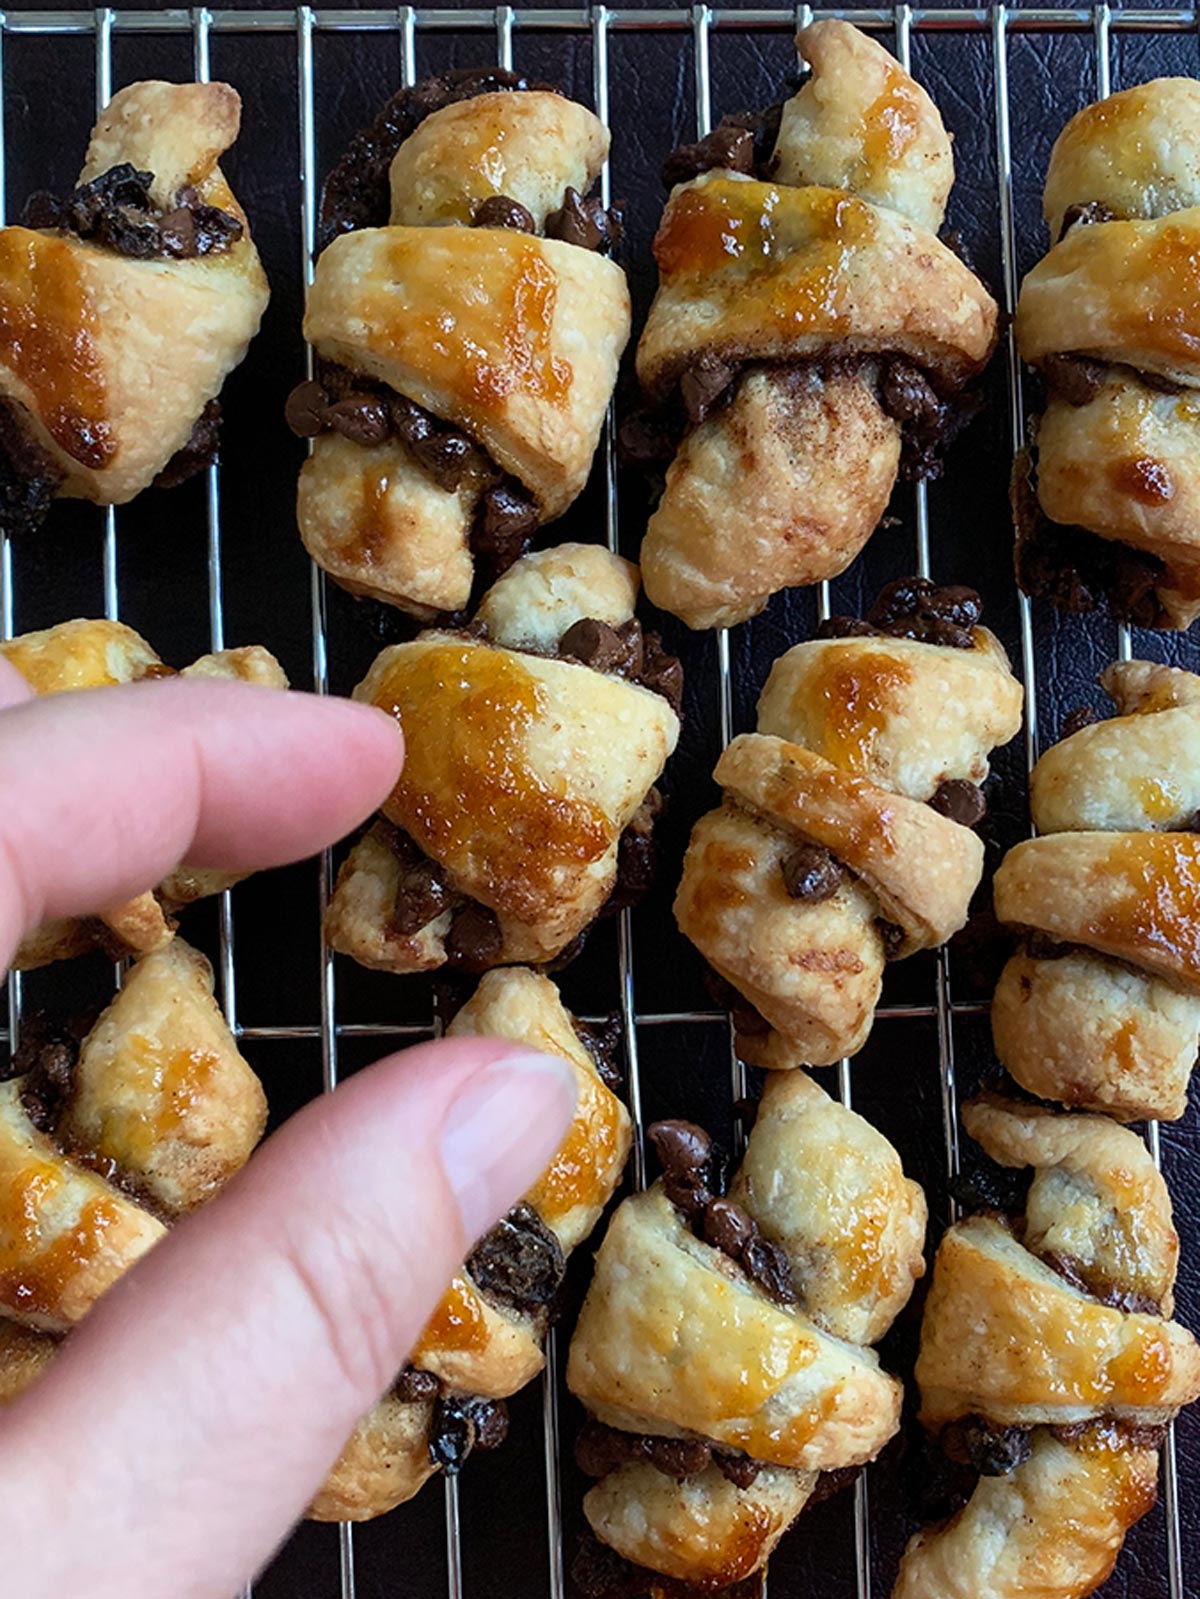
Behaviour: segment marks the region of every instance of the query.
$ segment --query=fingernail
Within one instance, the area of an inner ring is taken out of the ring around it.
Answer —
[[[535,1181],[548,1164],[567,1131],[577,1098],[574,1075],[566,1062],[551,1056],[530,1053],[501,1058],[474,1075],[448,1109],[441,1136],[441,1160],[458,1204],[465,1236],[473,1241],[483,1234]]]

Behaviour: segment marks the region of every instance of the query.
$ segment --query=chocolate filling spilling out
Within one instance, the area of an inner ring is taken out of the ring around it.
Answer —
[[[575,1457],[581,1471],[590,1478],[601,1478],[626,1463],[647,1463],[678,1482],[697,1475],[713,1464],[738,1487],[749,1488],[764,1465],[746,1456],[722,1451],[705,1440],[697,1438],[673,1438],[623,1431],[589,1418],[576,1440]]]
[[[30,229],[67,231],[133,259],[187,259],[224,252],[243,237],[244,227],[238,217],[201,201],[195,188],[186,184],[175,193],[173,206],[164,212],[150,196],[154,175],[123,162],[72,191],[65,199],[43,191],[29,197],[22,214],[22,225]]]
[[[599,1075],[608,1088],[615,1092],[622,1086],[623,1075],[617,1060],[623,1037],[622,1017],[614,1013],[599,1023],[590,1023],[573,1017],[574,1031],[593,1062]]]
[[[1076,526],[1053,523],[1042,509],[1036,493],[1033,456],[1029,451],[1019,451],[1014,463],[1010,494],[1017,531],[1015,562],[1019,587],[1033,599],[1046,599],[1063,611],[1076,614],[1091,612],[1106,604],[1113,618],[1152,630],[1171,626],[1170,621],[1157,592],[1165,576],[1165,565],[1159,558]]]
[[[647,1131],[661,1164],[664,1193],[696,1235],[737,1263],[750,1279],[779,1305],[795,1304],[797,1298],[785,1252],[762,1234],[756,1222],[743,1207],[723,1197],[725,1188],[724,1164],[709,1135],[695,1124],[674,1120],[654,1123]]]
[[[436,1402],[429,1435],[430,1459],[449,1476],[457,1476],[473,1449],[489,1451],[503,1443],[508,1431],[508,1411],[503,1401],[447,1395]]]
[[[479,1242],[466,1260],[466,1269],[474,1282],[488,1298],[530,1318],[553,1309],[565,1274],[566,1262],[559,1240],[530,1205],[524,1202],[512,1208]]]
[[[80,1052],[80,1040],[69,1031],[54,1024],[43,1013],[34,1013],[23,1021],[19,1043],[0,1079],[23,1078],[20,1104],[36,1128],[45,1135],[52,1135],[63,1114],[71,1091],[73,1076]]]
[[[0,530],[13,537],[33,531],[42,523],[65,476],[63,469],[35,438],[27,411],[15,402],[0,398]]]

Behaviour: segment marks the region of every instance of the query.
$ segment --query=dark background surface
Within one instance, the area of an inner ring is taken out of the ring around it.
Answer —
[[[230,80],[245,99],[243,133],[225,168],[254,225],[274,299],[246,364],[228,383],[221,475],[228,643],[263,642],[280,656],[295,686],[311,683],[310,580],[292,512],[301,449],[280,420],[285,394],[304,373],[296,33],[218,31],[211,37],[212,75]],[[322,1087],[317,882],[312,864],[247,883],[234,894],[238,1009],[246,1054],[263,1076],[277,1121]],[[663,154],[695,132],[694,48],[688,13],[669,28],[612,31],[609,44],[614,196],[628,200],[627,252],[638,327],[654,285],[649,245],[664,197],[657,176]],[[639,1014],[710,1008],[695,955],[674,929],[668,906],[688,828],[714,798],[709,775],[719,744],[715,639],[664,626],[688,667],[686,734],[665,782],[670,796],[660,893],[634,917],[634,970]],[[1003,348],[989,373],[990,408],[956,449],[929,497],[934,576],[980,588],[992,624],[1021,663],[1005,489],[1012,445]],[[884,1004],[923,1005],[928,1014],[882,1020],[853,1068],[854,1104],[891,1137],[930,1196],[932,1243],[947,1221],[934,959],[920,956],[889,970]],[[512,1438],[497,1455],[476,1457],[461,1480],[463,1591],[476,1599],[533,1599],[550,1592],[539,1385],[514,1400]],[[201,481],[167,495],[153,491],[119,513],[121,614],[177,666],[209,647],[205,494]],[[94,37],[10,33],[3,43],[9,215],[32,188],[69,188],[78,170],[94,110]],[[946,221],[967,239],[979,270],[1003,296],[993,42],[988,32],[913,31],[913,65],[955,134],[958,177]],[[1016,7],[1008,61],[1019,270],[1026,270],[1045,248],[1039,189],[1052,139],[1071,112],[1097,95],[1096,38],[1090,30],[1023,33]],[[17,631],[102,611],[100,514],[90,507],[59,504],[44,532],[13,551]],[[639,1026],[644,1117],[687,1115],[731,1136],[729,1055],[725,1027],[719,1022]],[[400,32],[316,29],[313,44],[318,174],[401,81]],[[359,1599],[447,1592],[443,1493],[435,1481],[411,1504],[354,1534]],[[1116,651],[1116,629],[1103,618],[1061,620],[1037,607],[1037,691],[1043,744],[1081,700],[1101,704],[1094,677]],[[770,1567],[773,1595],[846,1599],[856,1594],[853,1494],[845,1494],[804,1516]],[[710,36],[712,116],[776,101],[795,62],[789,27],[720,27]],[[774,657],[814,628],[814,594],[779,595],[764,616],[732,633],[736,728],[752,726],[754,701]],[[1163,1129],[1163,1155],[1185,1244],[1178,1294],[1180,1319],[1200,1328],[1200,1140],[1194,1103],[1183,1123]],[[886,1595],[915,1514],[903,1437],[869,1471],[874,1592]],[[432,1010],[428,981],[382,977],[338,961],[338,1025],[427,1026]],[[339,1593],[337,1529],[304,1526],[254,1589],[264,1599],[325,1599]],[[857,609],[882,583],[915,568],[914,494],[901,485],[892,508],[899,525],[881,529],[854,568],[834,584],[834,609]],[[591,103],[594,49],[587,33],[527,29],[514,29],[514,65]],[[1195,33],[1130,34],[1114,27],[1110,59],[1114,89],[1165,73],[1197,74]],[[333,689],[348,693],[378,649],[377,611],[330,589],[329,646]],[[113,88],[145,76],[192,76],[192,34],[133,36],[117,28],[112,38]],[[1108,1599],[1166,1595],[1165,1528],[1161,1506],[1130,1536]],[[618,1006],[616,928],[606,923],[562,982],[567,1002],[586,1014]],[[1025,831],[1024,752],[1020,739],[997,757],[987,832],[991,862]],[[417,74],[496,59],[496,33],[417,30]],[[83,962],[29,980],[28,1001],[75,1008],[111,982],[104,964]],[[1200,1412],[1178,1424],[1185,1558],[1200,1536]],[[958,1012],[952,1029],[956,1066],[963,1093],[994,1068],[985,1015]],[[579,1530],[581,1487],[569,1458],[579,1412],[562,1396],[563,1512],[568,1562]],[[549,539],[604,538],[604,499],[598,478]],[[644,487],[622,480],[620,529],[625,552],[635,557],[647,510]],[[909,1375],[919,1320],[919,1296],[883,1346],[886,1364]],[[986,999],[987,985],[970,953],[954,950],[950,988],[958,1005]],[[1139,633],[1134,652],[1200,668],[1196,642]],[[338,1066],[349,1073],[389,1047],[384,1040],[342,1035]],[[188,914],[185,935],[216,954],[216,910],[205,905]],[[586,1285],[590,1248],[581,1249],[570,1277],[574,1304]],[[258,1030],[306,1027],[304,1038],[257,1038]],[[1195,1555],[1184,1592],[1200,1594]],[[287,1438],[264,1439],[264,1452],[288,1448]]]

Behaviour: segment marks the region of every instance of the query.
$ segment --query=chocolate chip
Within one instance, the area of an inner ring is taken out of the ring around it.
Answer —
[[[797,846],[781,861],[780,866],[786,892],[791,898],[810,903],[820,903],[829,899],[838,891],[844,876],[844,868],[828,849],[816,844],[802,843]]]
[[[663,1188],[669,1200],[689,1222],[700,1219],[713,1198],[715,1157],[712,1140],[706,1132],[694,1124],[680,1120],[657,1122],[648,1129],[648,1135],[663,1168]]]
[[[507,1409],[502,1401],[448,1396],[439,1400],[436,1406],[430,1432],[429,1449],[431,1460],[449,1476],[458,1475],[473,1449],[487,1450],[497,1447],[507,1435],[508,1425]]]
[[[398,1375],[393,1385],[393,1391],[398,1398],[405,1402],[421,1402],[436,1398],[441,1390],[441,1382],[432,1373],[407,1365]]]
[[[704,172],[721,169],[734,171],[748,175],[753,172],[755,161],[755,139],[751,129],[724,118],[714,130],[696,142],[680,146],[667,157],[662,169],[663,184],[668,188],[690,181]]]
[[[454,897],[438,864],[427,858],[422,857],[403,868],[397,886],[390,922],[390,930],[400,937],[411,937],[433,922],[450,906]]]
[[[743,1269],[777,1303],[785,1305],[796,1303],[796,1296],[786,1255],[780,1247],[760,1235],[756,1235],[747,1243],[740,1257]]]
[[[642,686],[664,697],[677,716],[681,714],[684,682],[683,668],[679,660],[664,649],[657,634],[648,631],[644,635],[644,661],[641,677]]]
[[[326,426],[351,442],[364,446],[374,446],[382,443],[392,434],[391,410],[385,400],[371,395],[363,394],[349,396],[326,406],[323,417]]]
[[[513,478],[507,478],[501,483],[488,488],[481,497],[470,537],[471,546],[475,553],[489,558],[495,573],[505,571],[527,548],[540,523],[540,515],[535,498]]]
[[[967,780],[959,779],[949,779],[942,782],[928,803],[931,809],[964,827],[973,828],[985,817],[987,808],[985,796],[979,786]]]
[[[1075,354],[1054,354],[1043,359],[1042,370],[1048,387],[1053,394],[1073,406],[1084,406],[1094,400],[1104,384],[1107,369],[1103,362]]]
[[[1059,237],[1060,241],[1074,226],[1086,226],[1118,220],[1118,214],[1104,203],[1096,201],[1072,204],[1065,210]]]
[[[576,1462],[583,1475],[598,1480],[621,1466],[640,1457],[640,1435],[624,1432],[589,1417],[576,1439],[574,1453]]]
[[[481,1239],[466,1260],[466,1269],[479,1288],[489,1297],[525,1315],[533,1315],[554,1303],[565,1273],[565,1259],[559,1240],[530,1205],[522,1203],[516,1206]]]
[[[591,251],[607,253],[619,244],[623,232],[619,210],[606,208],[599,198],[583,199],[573,187],[569,186],[565,190],[562,208],[546,216],[545,236]]]
[[[927,578],[910,577],[897,580],[884,588],[868,613],[867,620],[878,631],[886,635],[955,648],[973,648],[974,640],[972,629],[982,616],[982,603],[976,591],[960,585],[936,586]]]
[[[199,233],[194,213],[186,207],[179,207],[163,217],[159,230],[160,244],[164,255],[179,259],[193,257],[198,254]]]
[[[643,639],[640,625],[635,619],[618,627],[594,618],[582,618],[570,626],[560,639],[558,649],[560,657],[571,658],[600,672],[631,678],[640,676],[643,666]]]
[[[821,620],[818,624],[815,636],[819,639],[828,640],[852,637],[878,636],[870,623],[863,619],[847,616],[833,616]]]
[[[1016,1426],[1000,1426],[979,1415],[970,1415],[944,1429],[942,1436],[943,1447],[952,1458],[964,1459],[983,1476],[997,1476],[1006,1475],[1031,1457],[1031,1441],[1029,1429]]]
[[[1084,704],[1075,708],[1064,718],[1060,732],[1059,739],[1066,739],[1085,728],[1096,724],[1100,719],[1099,713],[1091,706]]]
[[[740,1258],[741,1253],[754,1235],[755,1227],[753,1221],[742,1207],[726,1199],[715,1199],[707,1206],[703,1221],[703,1235],[706,1242],[734,1258]]]
[[[312,379],[299,384],[290,392],[285,405],[285,420],[290,430],[298,437],[307,438],[317,437],[326,429],[325,414],[329,398],[322,384]]]
[[[723,1475],[737,1487],[744,1490],[752,1486],[762,1468],[758,1462],[745,1456],[726,1454],[712,1450],[712,1462]]]
[[[9,535],[21,535],[32,531],[41,525],[66,474],[33,434],[29,413],[15,401],[0,398],[0,530]]]
[[[730,390],[738,370],[711,352],[704,352],[685,369],[680,380],[680,394],[690,421],[694,424],[702,423],[723,396]]]
[[[489,969],[499,959],[503,946],[503,937],[494,911],[474,901],[468,901],[457,910],[445,940],[447,964],[461,970],[478,973]]]
[[[412,446],[413,454],[437,485],[448,492],[453,492],[461,486],[479,456],[479,452],[470,437],[448,429],[434,433]]]
[[[473,213],[471,225],[477,227],[512,230],[531,235],[536,233],[536,225],[533,217],[527,208],[516,200],[504,195],[490,196],[479,204]]]
[[[220,402],[215,399],[208,402],[194,424],[189,438],[153,479],[153,486],[165,489],[177,487],[208,468],[215,460],[219,448],[222,417]]]

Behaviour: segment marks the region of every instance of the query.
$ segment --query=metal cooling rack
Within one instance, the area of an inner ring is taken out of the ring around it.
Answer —
[[[12,35],[92,37],[97,111],[111,98],[113,35],[190,35],[196,79],[207,80],[212,34],[293,36],[300,149],[301,274],[306,287],[311,284],[320,180],[316,159],[314,37],[319,34],[392,34],[399,42],[403,85],[416,81],[416,38],[425,33],[462,33],[491,44],[499,65],[512,67],[514,36],[524,31],[563,32],[591,38],[594,108],[608,121],[610,36],[652,31],[676,35],[691,57],[698,137],[710,129],[710,57],[714,39],[727,32],[785,34],[819,16],[838,16],[869,32],[885,33],[907,69],[913,32],[971,34],[989,39],[995,150],[1001,250],[1003,309],[1012,314],[1019,286],[1008,81],[1009,39],[1016,33],[1092,35],[1097,96],[1111,92],[1111,35],[1198,32],[1200,15],[1195,7],[954,7],[815,7],[732,9],[698,4],[688,7],[543,9],[538,7],[342,9],[121,9],[0,12],[0,226],[5,218],[4,43]],[[429,1038],[439,1027],[339,1022],[333,953],[322,947],[320,1024],[257,1026],[239,1019],[232,896],[220,896],[218,970],[224,1015],[237,1038],[249,1040],[320,1040],[324,1090],[337,1085],[339,1043],[343,1038]],[[646,1180],[638,1048],[638,1028],[704,1023],[730,1028],[727,1015],[719,1011],[640,1012],[635,999],[632,914],[626,909],[618,922],[618,976],[629,1106],[635,1121],[633,1176],[639,1187]],[[987,1004],[952,1000],[947,952],[937,958],[933,995],[928,1002],[880,1007],[878,1019],[936,1018],[947,1179],[960,1170],[954,1027],[956,1018],[987,1013]],[[550,1334],[543,1391],[546,1502],[552,1599],[565,1594],[561,1529],[556,1340]],[[208,618],[212,650],[225,646],[220,466],[207,472]],[[1173,1430],[1163,1448],[1162,1483],[1169,1599],[1188,1599]],[[1038,692],[1033,611],[1025,596],[1018,596],[1022,669],[1026,690],[1025,743],[1027,770],[1038,755]],[[317,693],[330,692],[325,576],[314,565],[311,577],[312,681]],[[448,1599],[465,1599],[457,1480],[444,1478]],[[864,1472],[856,1484],[854,1522],[856,1599],[872,1599],[867,1476]],[[1024,441],[1026,412],[1022,371],[1010,326],[1003,344],[1012,449]],[[117,511],[109,507],[101,513],[104,610],[110,620],[119,616]],[[729,633],[715,634],[718,669],[717,717],[723,744],[733,736],[733,681]],[[612,414],[602,444],[608,545],[616,550],[620,533]],[[0,533],[0,640],[13,637],[14,591],[10,542]],[[931,530],[924,483],[915,487],[916,570],[931,575]],[[353,1527],[339,1527],[340,1599],[356,1599]],[[8,1023],[0,1042],[16,1043],[20,1027],[21,979],[8,978]],[[319,908],[323,914],[332,878],[332,854],[327,851],[318,863]],[[745,1072],[733,1050],[730,1030],[730,1083],[735,1104],[746,1092]],[[1117,654],[1126,660],[1133,653],[1130,629],[1115,628]],[[837,1071],[840,1097],[851,1102],[850,1063],[844,1060]],[[1159,1126],[1151,1122],[1146,1139],[1157,1163],[1160,1159]],[[819,615],[830,615],[828,583],[819,586]],[[605,204],[610,200],[608,168],[600,179]]]

